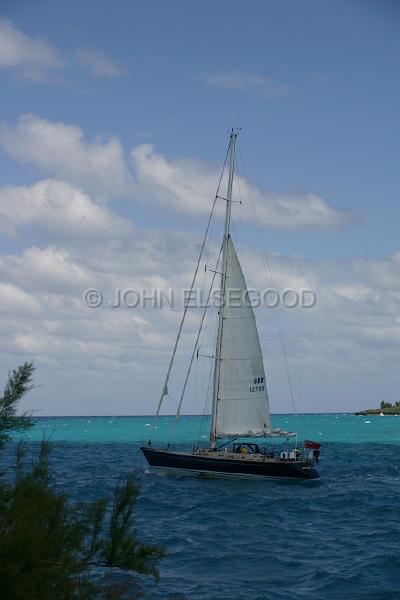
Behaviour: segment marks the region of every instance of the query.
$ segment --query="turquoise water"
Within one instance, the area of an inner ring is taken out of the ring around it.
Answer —
[[[33,430],[25,435],[34,454],[43,435],[54,442],[51,465],[55,485],[79,501],[111,496],[113,488],[119,477],[135,471],[141,483],[141,493],[137,508],[137,530],[145,540],[164,545],[168,553],[160,568],[161,582],[156,586],[150,579],[142,578],[147,600],[396,600],[400,597],[400,419],[396,417],[357,417],[346,414],[303,415],[300,419],[300,429],[303,437],[321,441],[321,481],[275,481],[247,479],[208,479],[192,476],[158,474],[149,470],[139,449],[140,441],[148,439],[151,420],[147,417],[106,417],[40,418]],[[183,417],[176,427],[175,440],[179,446],[191,445],[201,426],[201,417]],[[167,442],[172,417],[163,417],[158,420],[157,439]],[[289,429],[295,428],[295,416],[276,415],[272,424]],[[3,455],[11,468],[14,460],[12,444]]]
[[[176,424],[174,434],[171,438],[175,419],[167,416],[159,417],[156,430],[151,432],[152,417],[111,417],[43,417],[38,419],[34,428],[25,435],[26,439],[39,442],[43,436],[54,441],[89,442],[114,442],[139,443],[147,440],[150,434],[153,440],[163,442],[171,440],[177,443],[191,444],[196,441],[207,438],[209,427],[209,419],[198,416],[184,416]],[[378,417],[380,416],[363,417],[341,413],[337,414],[307,414],[299,416],[299,434],[301,439],[310,439],[322,442],[366,443],[367,442],[395,444],[400,443],[400,417],[394,416]],[[297,418],[293,415],[274,415],[273,426],[292,431],[296,431]]]

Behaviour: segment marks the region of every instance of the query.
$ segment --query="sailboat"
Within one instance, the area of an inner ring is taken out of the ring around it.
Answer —
[[[233,292],[242,299],[246,297],[247,289],[242,270],[231,234],[232,195],[235,165],[235,156],[238,131],[232,129],[225,161],[229,163],[227,194],[223,199],[217,190],[216,199],[226,200],[223,242],[221,246],[221,269],[213,272],[220,274],[220,290],[222,301],[219,309],[216,345],[214,354],[210,440],[208,448],[194,447],[189,451],[172,450],[169,443],[165,449],[153,447],[151,440],[141,450],[151,467],[213,475],[246,476],[278,478],[313,479],[320,478],[317,465],[319,453],[309,452],[305,455],[305,449],[299,450],[296,443],[292,450],[272,451],[266,445],[262,446],[260,440],[271,438],[285,438],[287,442],[295,437],[297,443],[297,433],[272,428],[263,359],[255,317],[251,302],[229,302]],[[163,400],[167,394],[170,375],[187,310],[186,305],[159,402],[155,418],[158,418]],[[180,416],[181,406],[190,370],[198,343],[198,336],[177,410],[177,420]],[[205,243],[204,239],[192,284],[193,288]]]

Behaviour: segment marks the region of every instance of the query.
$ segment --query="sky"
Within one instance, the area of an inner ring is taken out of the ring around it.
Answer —
[[[349,412],[399,400],[400,298],[399,190],[400,6],[393,0],[329,0],[178,1],[55,1],[1,0],[0,13],[0,366],[4,382],[9,370],[30,359],[36,363],[35,385],[22,406],[38,415],[154,414],[180,319],[180,308],[110,307],[115,290],[181,290],[189,286],[226,151],[229,128],[239,127],[238,178],[234,191],[233,232],[249,285],[264,290],[266,283],[262,249],[266,249],[274,283],[278,289],[313,290],[318,300],[313,308],[279,309],[297,410],[301,412]],[[256,314],[263,351],[272,413],[293,411],[274,310],[259,307]],[[201,313],[193,309],[188,318],[165,411],[173,414]],[[191,377],[183,412],[202,412],[211,360],[200,356]],[[211,262],[222,228],[220,204],[207,255]],[[93,309],[84,302],[85,289],[101,290],[104,304]],[[263,239],[257,237],[251,216],[255,204]],[[211,314],[206,330],[211,338],[216,316]],[[203,346],[213,352],[206,337]]]

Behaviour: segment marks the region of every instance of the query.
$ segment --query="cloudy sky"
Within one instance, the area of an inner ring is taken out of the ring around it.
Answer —
[[[226,150],[228,128],[240,127],[239,181],[235,189],[234,234],[249,285],[261,290],[267,285],[261,246],[266,248],[276,288],[313,289],[318,299],[315,308],[280,309],[280,317],[299,411],[349,411],[399,399],[400,301],[399,105],[400,8],[391,0],[254,0],[250,3],[227,0],[216,2],[101,0],[58,2],[2,1],[0,8],[0,366],[4,381],[7,371],[26,360],[35,360],[37,386],[23,406],[44,415],[153,414],[180,319],[180,309],[110,307],[116,289],[179,290],[189,286]],[[273,310],[259,307],[257,314],[273,412],[291,412],[292,404]],[[166,409],[173,413],[200,314],[194,309],[189,316]],[[202,411],[202,391],[206,386],[211,359],[199,356],[184,411]],[[88,288],[99,289],[105,298],[101,307],[89,308],[82,299]],[[211,262],[222,223],[216,218],[206,259]],[[262,244],[254,231],[254,204],[262,231]],[[209,314],[208,331],[212,332],[216,315]]]

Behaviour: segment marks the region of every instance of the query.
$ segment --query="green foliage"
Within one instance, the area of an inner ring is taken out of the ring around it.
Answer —
[[[29,414],[25,413],[17,417],[17,406],[20,399],[33,387],[31,383],[34,369],[33,363],[26,363],[9,373],[7,382],[0,400],[0,448],[7,441],[9,441],[11,432],[23,431],[29,428],[33,425],[33,420]]]
[[[382,401],[380,404],[380,408],[383,409],[385,409],[394,408],[394,407],[391,403]],[[397,402],[395,406],[398,406],[398,404]]]
[[[12,481],[0,480],[0,599],[5,600],[130,600],[144,597],[135,579],[123,580],[115,575],[125,571],[151,575],[158,581],[159,576],[157,565],[165,553],[164,549],[141,542],[134,527],[134,511],[140,488],[132,475],[125,481],[120,481],[115,488],[112,509],[108,511],[108,503],[104,498],[90,503],[72,503],[67,494],[56,489],[52,484],[49,469],[49,457],[52,446],[47,442],[42,442],[38,458],[32,463],[27,462],[24,444],[18,444],[16,451],[15,475]],[[17,416],[16,411],[18,402],[31,387],[33,368],[32,363],[26,363],[10,374],[0,404],[0,441],[4,444],[12,431],[20,431],[32,426],[33,422],[29,415]]]
[[[103,499],[90,503],[71,504],[67,495],[52,488],[48,465],[50,446],[47,442],[42,442],[39,457],[28,469],[25,463],[23,446],[19,446],[16,455],[15,480],[10,484],[0,483],[0,597],[4,600],[82,600],[126,597],[127,588],[112,577],[103,577],[111,571],[114,575],[117,570],[131,571],[151,575],[158,581],[157,563],[164,555],[164,549],[140,542],[134,527],[134,510],[139,488],[133,477],[117,484],[114,494],[113,506],[109,519],[106,519],[107,502]],[[133,597],[137,598],[139,593],[135,587]]]
[[[131,476],[126,482],[120,482],[115,489],[113,509],[109,529],[109,536],[101,549],[105,566],[110,567],[117,565],[123,569],[134,570],[142,574],[152,575],[158,582],[159,574],[155,564],[164,556],[164,551],[158,547],[141,543],[136,536],[132,534],[133,513],[139,490],[137,485]]]

